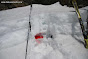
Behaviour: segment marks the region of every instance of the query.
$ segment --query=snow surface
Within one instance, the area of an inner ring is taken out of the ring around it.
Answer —
[[[75,12],[71,12],[69,11],[74,11],[74,8],[70,8],[66,6],[61,6],[58,1],[58,3],[54,3],[56,4],[46,6],[42,5],[33,4],[33,7],[31,17],[32,31],[30,32],[30,36],[28,48],[28,52],[27,59],[88,59],[88,50],[84,48],[84,42],[82,34],[79,23],[77,17],[76,13]],[[23,59],[25,58],[26,48],[26,44],[28,28],[28,23],[30,10],[30,6],[25,6],[27,7],[22,7],[9,10],[4,11],[0,11],[0,59]],[[34,37],[37,33],[41,33],[39,32],[43,32],[47,34],[42,40],[41,38],[41,42],[39,45],[36,41]],[[87,7],[80,9],[82,18],[84,22],[85,25],[86,23],[87,13],[88,7]],[[52,34],[53,36],[53,38],[46,38],[46,37],[48,34]],[[87,9],[85,10],[83,9]]]

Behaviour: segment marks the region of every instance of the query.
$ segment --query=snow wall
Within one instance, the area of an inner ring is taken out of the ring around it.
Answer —
[[[69,7],[59,5],[59,3],[56,3],[56,4],[48,6],[38,5],[33,5],[32,13],[31,18],[32,30],[30,34],[30,37],[28,49],[28,54],[27,59],[88,59],[88,50],[85,49],[83,43],[84,42],[81,30],[80,31],[80,27],[77,16],[75,12],[70,12],[75,10],[72,8],[67,8]],[[10,10],[2,11],[0,11],[0,59],[23,59],[25,58],[26,42],[28,26],[29,14],[30,10],[30,6],[25,6],[27,7],[23,7]],[[41,44],[37,44],[35,39],[34,37],[37,33],[41,33],[39,32],[43,32],[52,34],[54,37],[54,39],[48,39],[48,40],[45,38],[43,39]],[[88,7],[84,7],[86,8],[80,9],[80,10],[82,18],[84,22],[85,25],[86,23],[87,14],[88,12],[85,10],[82,9],[88,9]]]

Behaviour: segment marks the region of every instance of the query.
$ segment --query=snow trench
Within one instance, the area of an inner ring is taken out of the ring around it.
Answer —
[[[71,12],[69,11],[74,9],[73,8],[69,8],[65,6],[63,7],[57,3],[51,6],[35,5],[32,6],[34,6],[32,11],[31,20],[32,32],[31,30],[29,37],[31,38],[29,39],[28,52],[27,59],[88,59],[88,50],[84,48],[84,42],[82,34],[76,13],[75,12]],[[26,48],[26,44],[28,29],[29,18],[30,6],[28,6],[24,7],[10,10],[2,11],[0,13],[0,59],[24,59],[25,57]],[[34,36],[38,33],[47,33],[45,34],[43,39],[40,39],[41,43],[40,44],[36,42],[35,38]],[[81,14],[83,22],[86,28],[86,22],[85,22],[87,18],[87,11],[80,9]],[[53,37],[54,38],[50,38],[49,35],[52,35]],[[86,8],[88,9],[87,6]],[[60,10],[58,9],[61,8]],[[59,7],[56,7],[57,6]]]

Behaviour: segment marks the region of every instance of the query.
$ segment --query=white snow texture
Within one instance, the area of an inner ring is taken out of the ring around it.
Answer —
[[[57,3],[56,3],[52,5],[45,5],[47,6],[41,5],[33,4],[32,14],[31,15],[31,19],[32,31],[30,33],[29,38],[30,36],[28,47],[28,52],[27,59],[88,59],[88,50],[83,46],[84,42],[82,34],[78,20],[77,16],[75,12],[71,12],[69,11],[74,11],[74,8],[70,8],[66,6],[61,6],[58,1]],[[25,7],[16,8],[12,9],[3,11],[0,11],[0,59],[25,59],[26,47],[26,43],[28,30],[29,16],[30,10],[30,6],[27,6]],[[82,18],[83,22],[84,20],[84,25],[86,24],[87,14],[88,7],[84,7],[86,8],[82,8],[80,10]],[[43,39],[39,39],[41,40],[41,43],[39,45],[36,41],[34,36],[38,33],[44,33],[42,32],[46,33],[46,34]],[[53,38],[48,38],[46,37],[50,34],[53,35]],[[85,10],[83,9],[87,9]]]

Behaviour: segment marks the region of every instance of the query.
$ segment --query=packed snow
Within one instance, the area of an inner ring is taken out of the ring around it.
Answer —
[[[28,33],[30,34],[29,36],[30,40],[29,38],[28,50],[27,59],[88,59],[88,48],[87,50],[84,46],[84,42],[82,34],[76,13],[72,11],[75,11],[74,8],[70,7],[70,8],[66,6],[61,6],[58,1],[57,3],[56,3],[52,5],[43,5],[33,4],[32,12],[31,17],[31,19],[32,31]],[[0,59],[25,59],[26,47],[26,43],[28,32],[29,15],[30,13],[30,6],[26,6],[26,7],[15,8],[13,9],[2,11],[0,11]],[[85,7],[80,9],[81,15],[84,22],[84,25],[86,25],[86,21],[88,12],[87,13],[88,7]],[[40,43],[37,42],[35,38],[35,35],[38,33],[47,33],[45,34],[43,39],[40,39]],[[53,38],[48,37],[49,34],[53,35]]]

